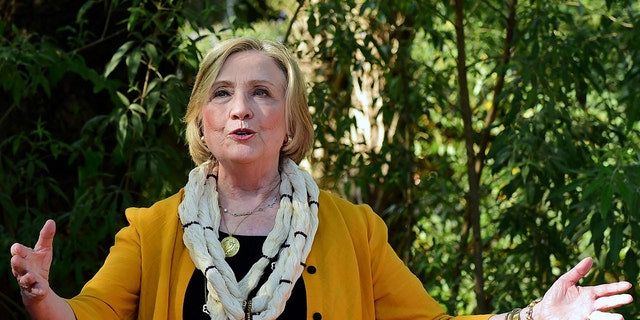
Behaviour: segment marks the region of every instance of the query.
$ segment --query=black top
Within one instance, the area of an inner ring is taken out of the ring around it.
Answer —
[[[262,257],[262,246],[267,236],[233,236],[240,241],[240,250],[236,255],[226,259],[236,276],[237,279],[241,279],[246,275],[253,264]],[[205,281],[202,272],[196,268],[189,282],[185,295],[185,299],[183,307],[183,319],[188,320],[210,320],[209,315],[203,312],[203,306],[205,303]],[[290,297],[286,304],[285,309],[278,319],[306,319],[306,293],[302,275],[295,284]],[[250,294],[250,298],[253,298],[262,284],[266,281],[271,273],[271,269],[267,267],[257,286]],[[228,235],[220,231],[219,235],[221,239]]]

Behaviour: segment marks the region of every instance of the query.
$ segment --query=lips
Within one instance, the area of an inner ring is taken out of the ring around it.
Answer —
[[[255,131],[249,129],[243,128],[239,129],[237,129],[230,132],[230,135],[235,137],[237,139],[243,140],[252,137],[255,133]]]

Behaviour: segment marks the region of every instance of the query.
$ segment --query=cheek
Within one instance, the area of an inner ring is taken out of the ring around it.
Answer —
[[[203,131],[218,131],[224,128],[224,118],[220,114],[215,112],[211,109],[205,107],[202,112],[202,127]]]
[[[278,113],[273,113],[267,116],[265,120],[263,125],[268,128],[271,129],[286,131],[286,120],[285,113],[283,112],[276,112]]]

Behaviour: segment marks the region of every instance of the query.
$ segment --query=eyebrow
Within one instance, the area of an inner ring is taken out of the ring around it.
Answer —
[[[256,79],[254,80],[249,80],[247,84],[251,85],[268,84],[272,86],[276,87],[279,85],[269,80],[263,79]],[[216,81],[212,84],[215,86],[216,85],[230,85],[235,83],[232,81],[224,80],[220,80],[222,81]]]

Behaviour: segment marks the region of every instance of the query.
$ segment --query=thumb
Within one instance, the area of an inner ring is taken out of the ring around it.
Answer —
[[[592,258],[588,257],[581,261],[569,271],[560,277],[564,281],[570,285],[574,285],[578,283],[584,276],[588,274],[593,264]]]
[[[55,235],[56,229],[56,225],[54,221],[50,219],[45,222],[43,227],[40,232],[38,240],[34,247],[34,251],[51,250],[53,245],[53,240]]]

